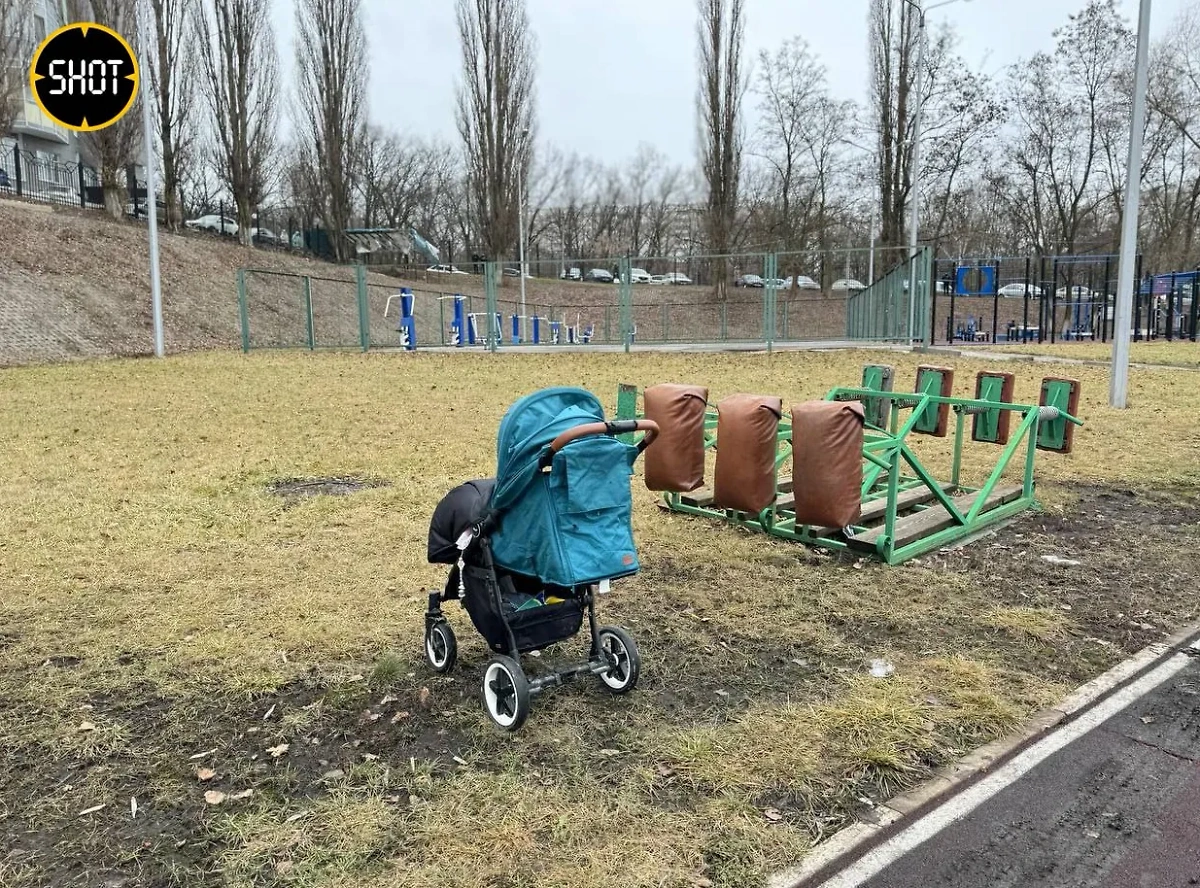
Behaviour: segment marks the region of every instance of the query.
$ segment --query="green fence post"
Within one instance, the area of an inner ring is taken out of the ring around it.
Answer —
[[[355,266],[357,296],[360,332],[360,344],[363,352],[367,352],[370,344],[368,303],[366,273],[366,268],[364,264],[360,263]]]
[[[633,336],[633,320],[631,262],[629,257],[622,258],[619,265],[620,275],[619,295],[621,304],[621,330],[625,353],[629,353]]]
[[[662,341],[665,342],[668,340],[668,305],[664,302],[661,306],[661,313]]]
[[[308,343],[310,350],[315,350],[315,330],[311,290],[311,278],[306,275],[303,279],[303,290],[306,319],[306,324]]]
[[[237,281],[242,344],[243,353],[250,353],[250,338],[246,281],[245,268],[240,268],[237,273]]]
[[[485,264],[485,285],[487,320],[487,335],[488,351],[496,352],[500,331],[495,330],[496,322],[495,316],[498,306],[497,283],[497,273],[498,267],[496,262],[492,261]]]
[[[776,328],[776,307],[777,287],[775,282],[777,277],[777,257],[775,253],[768,253],[764,259],[764,269],[767,279],[767,283],[764,291],[765,313],[765,327],[764,331],[768,354],[773,350]]]
[[[722,301],[720,305],[720,317],[721,321],[720,342],[728,342],[728,336],[727,301]]]

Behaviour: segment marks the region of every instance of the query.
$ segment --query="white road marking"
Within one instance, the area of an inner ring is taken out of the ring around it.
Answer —
[[[1177,653],[1150,672],[1071,722],[1055,731],[982,780],[954,796],[885,842],[870,851],[853,864],[821,884],[820,888],[857,888],[897,860],[968,814],[1051,756],[1105,722],[1184,669],[1193,660],[1185,654]],[[1191,648],[1200,649],[1200,641]]]

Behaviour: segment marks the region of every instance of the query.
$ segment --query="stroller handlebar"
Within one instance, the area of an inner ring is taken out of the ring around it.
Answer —
[[[552,456],[572,441],[594,435],[616,435],[642,431],[646,433],[638,445],[639,453],[647,448],[659,434],[659,426],[652,420],[640,419],[642,420],[623,420],[604,422],[585,423],[566,430],[554,439],[549,446],[549,455]]]

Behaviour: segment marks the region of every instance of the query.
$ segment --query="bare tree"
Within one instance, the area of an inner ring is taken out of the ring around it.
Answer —
[[[527,180],[530,169],[535,126],[534,109],[535,41],[529,27],[525,0],[457,0],[457,20],[462,56],[462,80],[458,90],[457,123],[463,143],[472,214],[478,221],[478,242],[491,260],[501,259],[516,241],[519,176]]]
[[[162,161],[162,186],[167,224],[177,230],[183,221],[182,198],[182,183],[193,160],[192,151],[197,131],[194,109],[198,94],[195,85],[198,72],[198,62],[194,42],[190,38],[198,0],[150,0],[157,54],[156,64],[148,66],[148,81],[156,100],[158,138]]]
[[[700,55],[700,76],[701,166],[708,189],[705,221],[710,249],[720,255],[731,250],[738,207],[738,192],[742,161],[741,105],[747,85],[741,64],[745,25],[743,0],[698,0],[699,13],[698,36]],[[718,298],[725,299],[727,292],[727,275],[721,272],[717,276]]]
[[[128,195],[126,171],[138,156],[138,144],[142,137],[141,116],[136,113],[127,113],[121,120],[101,130],[80,134],[81,151],[92,160],[98,169],[106,211],[116,219],[124,218]],[[68,9],[74,21],[91,21],[105,25],[123,34],[137,34],[136,0],[69,0]]]
[[[18,111],[18,101],[23,95],[27,64],[32,49],[27,0],[0,0],[0,133],[10,133]]]
[[[299,76],[298,80],[297,123],[305,148],[313,157],[320,185],[319,198],[320,213],[326,228],[330,231],[336,258],[345,259],[347,246],[340,234],[349,226],[353,208],[354,182],[365,136],[367,73],[367,45],[363,24],[361,0],[298,0],[296,7]]]
[[[871,0],[869,16],[871,69],[870,112],[877,139],[877,169],[880,199],[881,247],[896,247],[905,244],[904,210],[908,200],[912,178],[911,99],[915,89],[916,53],[920,30],[918,16],[904,0]]]
[[[239,240],[245,245],[251,242],[252,213],[268,194],[278,169],[277,110],[279,74],[277,53],[267,0],[203,0],[195,17],[197,40],[203,74],[203,85],[211,126],[218,136],[214,159],[218,174],[231,194],[236,209]]]

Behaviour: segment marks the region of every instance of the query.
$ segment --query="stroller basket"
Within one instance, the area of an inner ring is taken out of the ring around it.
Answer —
[[[565,589],[543,588],[535,580],[468,564],[463,567],[463,578],[467,592],[463,604],[476,628],[492,650],[497,653],[508,653],[509,644],[504,622],[511,630],[517,650],[522,654],[539,650],[577,635],[582,625],[584,610],[578,598]],[[522,605],[534,600],[540,591],[547,603],[521,609]],[[496,605],[495,583],[499,584],[500,612]]]

